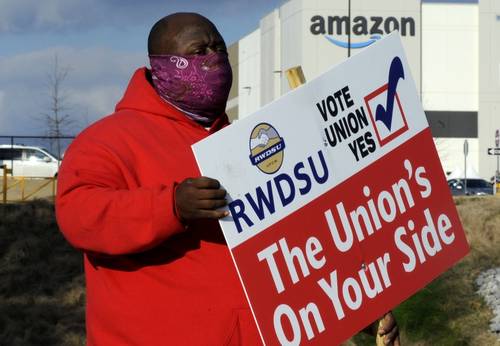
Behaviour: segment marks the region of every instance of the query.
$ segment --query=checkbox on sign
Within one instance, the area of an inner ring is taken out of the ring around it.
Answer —
[[[408,130],[408,125],[398,93],[395,91],[392,101],[388,95],[388,84],[386,84],[364,97],[370,118],[376,133],[380,146],[383,146],[400,135]],[[388,106],[391,101],[392,103],[392,107]],[[377,111],[377,108],[382,108],[381,110]]]

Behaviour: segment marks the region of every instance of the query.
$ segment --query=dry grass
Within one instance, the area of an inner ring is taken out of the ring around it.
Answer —
[[[421,291],[399,306],[395,311],[402,333],[402,343],[407,346],[428,345],[472,345],[485,346],[500,345],[500,341],[488,330],[488,324],[492,314],[476,291],[475,280],[481,271],[494,267],[500,266],[500,198],[496,197],[462,197],[455,200],[471,249],[470,254],[457,264]],[[373,340],[363,336],[356,336],[353,341],[359,345],[373,345]]]
[[[85,295],[81,255],[69,246],[58,232],[54,217],[53,205],[45,201],[37,201],[17,206],[0,206],[0,345],[84,345],[84,305]],[[417,346],[432,345],[476,345],[483,346],[500,345],[499,341],[488,331],[488,321],[493,316],[482,300],[475,292],[475,279],[481,271],[500,265],[500,198],[492,197],[477,198],[458,198],[456,203],[471,246],[471,253],[458,264],[417,294],[399,306],[395,311],[402,333],[403,345]],[[358,336],[349,341],[346,345],[374,345],[373,338]]]
[[[59,232],[55,220],[53,206],[50,202],[40,200],[21,205],[0,205],[0,345],[81,345],[85,344],[84,333],[84,284],[81,254],[70,247]]]

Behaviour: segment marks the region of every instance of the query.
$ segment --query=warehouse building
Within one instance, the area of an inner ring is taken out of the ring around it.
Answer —
[[[289,0],[261,19],[257,29],[229,47],[230,59],[234,73],[234,81],[227,107],[228,114],[232,120],[241,119],[289,91],[289,87],[284,71],[300,64],[307,81],[312,79],[394,30],[398,30],[401,35],[413,76],[437,146],[444,170],[450,172],[464,167],[464,144],[467,139],[468,148],[467,165],[487,180],[496,173],[496,157],[487,155],[487,148],[495,146],[495,133],[500,126],[500,1],[492,0],[470,1],[368,0]]]

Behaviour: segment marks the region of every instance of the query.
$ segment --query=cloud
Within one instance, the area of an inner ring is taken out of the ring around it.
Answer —
[[[225,21],[229,18],[238,18],[244,21],[252,17],[256,27],[261,16],[265,14],[260,12],[270,10],[285,0],[255,0],[251,2],[234,0],[213,0],[209,2],[205,0],[150,0],[146,1],[128,0],[24,0],[0,0],[0,33],[26,33],[50,31],[56,32],[91,29],[101,26],[127,27],[153,24],[155,20],[167,14],[180,11],[190,12],[188,11],[198,12],[207,16],[216,22]],[[238,20],[233,19],[233,26],[237,27]]]
[[[145,19],[145,15],[154,16],[161,7],[165,7],[165,1],[150,1],[145,6],[144,2],[132,1],[97,0],[24,0],[3,0],[0,4],[0,32],[8,32],[15,33],[39,30],[46,31],[74,30],[97,25],[126,23],[128,25],[139,22]]]
[[[96,86],[93,88],[88,90],[84,93],[76,92],[70,92],[73,103],[80,105],[80,111],[77,117],[81,126],[86,126],[103,116],[110,114],[114,109],[117,102],[122,96],[124,92],[124,86],[118,85],[105,85],[103,86]]]
[[[5,125],[6,114],[4,112],[4,99],[5,95],[4,91],[0,90],[0,134]]]
[[[69,24],[69,23],[79,17],[75,15],[69,17],[68,13],[77,9],[78,1],[72,0],[64,1],[50,0],[46,1],[28,0],[21,1],[13,0],[3,0],[0,5],[0,31],[5,32],[22,32],[26,30],[56,28]]]
[[[113,111],[115,103],[119,100],[134,70],[147,62],[145,55],[140,53],[126,53],[104,48],[92,48],[80,49],[65,47],[47,49],[8,57],[0,58],[0,73],[2,77],[0,81],[0,134],[42,134],[46,131],[40,119],[43,113],[49,112],[50,104],[48,85],[48,76],[53,69],[54,58],[57,53],[59,66],[69,71],[62,85],[62,94],[64,98],[65,113],[70,114],[76,122],[71,131],[75,133],[88,124]]]
[[[92,28],[103,25],[124,26],[140,25],[146,23],[150,23],[152,18],[157,18],[165,14],[184,9],[189,10],[208,7],[205,1],[200,0],[194,1],[187,1],[175,0],[171,1],[159,0],[140,1],[126,0],[25,0],[2,0],[0,4],[0,32],[19,33],[37,31],[59,31]],[[213,1],[213,5],[217,5],[218,1]]]
[[[114,106],[121,96],[135,68],[146,63],[145,49],[147,32],[154,21],[166,14],[179,11],[189,11],[198,12],[208,17],[216,24],[228,43],[232,42],[257,27],[260,18],[285,0],[255,0],[251,2],[239,0],[144,0],[0,0],[0,34],[8,44],[4,45],[0,57],[0,134],[44,134],[43,122],[35,120],[49,108],[47,78],[57,52],[60,65],[69,69],[64,85],[69,113],[78,119],[74,132],[91,122],[113,111]],[[58,47],[42,48],[50,45],[61,45]],[[101,45],[107,48],[99,48],[94,45]]]

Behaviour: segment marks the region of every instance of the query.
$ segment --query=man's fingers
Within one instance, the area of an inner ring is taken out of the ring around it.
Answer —
[[[180,183],[176,191],[176,206],[180,218],[187,221],[198,219],[219,219],[228,215],[228,211],[216,210],[227,205],[227,200],[225,199],[226,193],[225,189],[220,189],[220,185],[218,181],[214,179],[206,177],[189,178]]]
[[[384,340],[385,345],[390,344],[394,345],[394,342],[397,336],[399,331],[397,326],[395,326],[392,330],[385,335],[383,340]]]
[[[382,317],[381,322],[377,332],[381,336],[386,334],[393,329],[396,324],[396,321],[391,311]]]
[[[396,336],[396,338],[393,343],[394,346],[401,346],[400,340],[400,336],[398,336],[400,335]]]
[[[206,219],[220,219],[225,217],[229,215],[229,212],[227,211],[213,210],[198,210],[197,213],[197,218]]]
[[[382,336],[386,335],[391,329],[392,328],[388,328],[385,324],[382,328],[382,326],[378,328],[377,334],[381,335]]]
[[[225,198],[226,194],[226,190],[222,189],[200,189],[196,191],[197,195],[198,200],[221,200]]]
[[[191,178],[186,181],[190,184],[191,184],[196,187],[202,189],[219,189],[220,185],[220,183],[216,180],[211,178],[205,177],[200,177],[198,178]]]
[[[212,210],[220,208],[226,205],[227,205],[227,201],[224,199],[208,199],[206,200],[200,200],[196,203],[198,209],[208,210]]]

